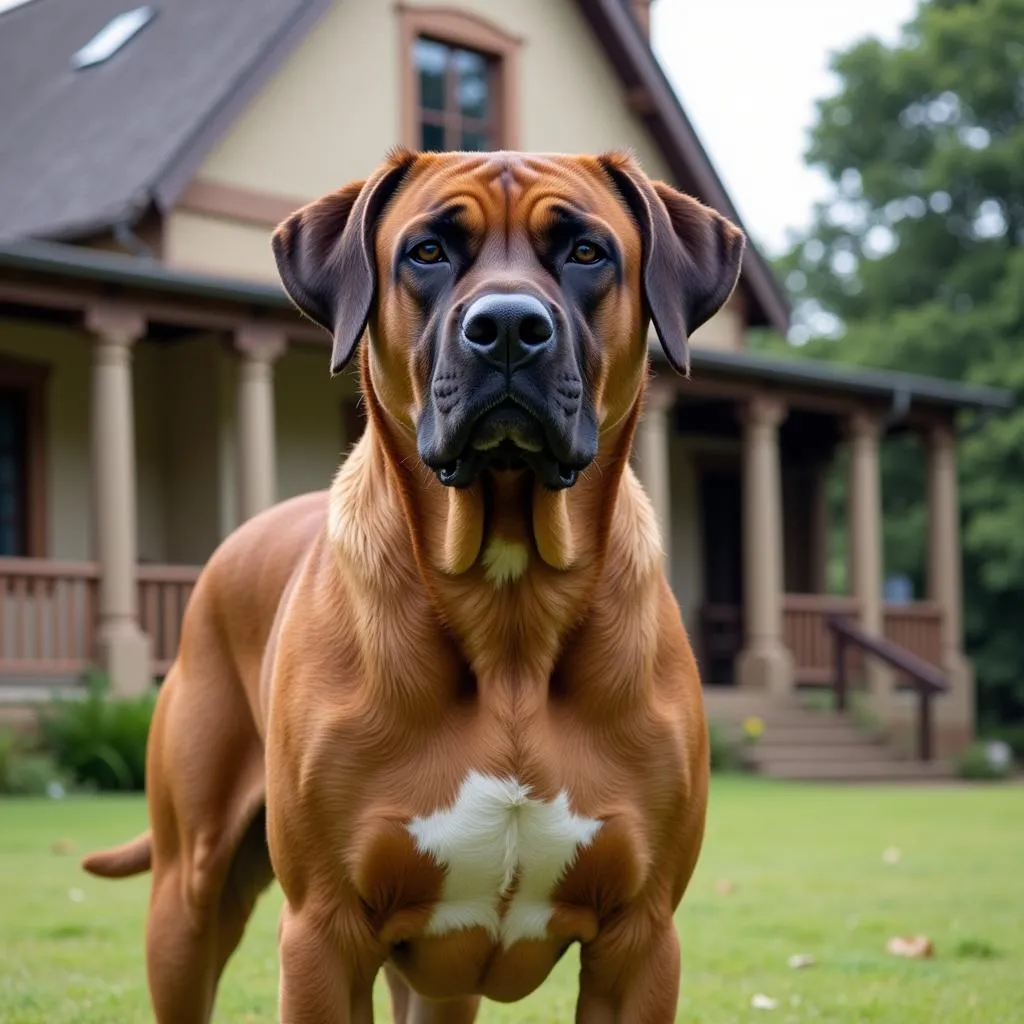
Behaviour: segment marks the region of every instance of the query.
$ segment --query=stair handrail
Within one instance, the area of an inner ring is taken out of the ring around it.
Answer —
[[[945,673],[909,650],[885,638],[870,635],[847,616],[840,613],[832,613],[826,617],[827,626],[834,634],[835,669],[834,684],[836,710],[845,711],[847,704],[847,691],[846,652],[848,644],[852,644],[906,675],[918,696],[918,759],[924,762],[931,761],[933,754],[932,700],[936,695],[948,692],[950,683]]]

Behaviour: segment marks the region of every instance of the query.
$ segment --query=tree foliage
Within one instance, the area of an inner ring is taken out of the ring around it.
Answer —
[[[807,157],[825,171],[834,185],[833,196],[816,208],[811,228],[778,263],[795,303],[794,340],[806,341],[805,354],[1005,387],[1024,397],[1024,0],[924,0],[896,46],[867,38],[832,59],[839,91],[820,102]],[[982,716],[1024,719],[1024,409],[992,417],[966,417],[960,450],[964,550],[965,622],[968,649],[977,669]],[[883,470],[887,572],[905,571],[922,584],[926,516],[922,452],[912,445],[887,443]]]

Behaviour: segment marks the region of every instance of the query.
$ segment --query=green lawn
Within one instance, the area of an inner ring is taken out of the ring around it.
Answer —
[[[1024,787],[805,788],[746,779],[721,779],[713,787],[708,835],[702,860],[680,915],[685,964],[679,1020],[720,1024],[752,1020],[908,1024],[1019,1024],[1024,1018]],[[148,878],[110,883],[84,875],[76,866],[79,852],[129,836],[145,821],[140,799],[80,799],[61,802],[0,801],[0,1021],[9,1024],[115,1024],[148,1020],[141,941]],[[277,891],[267,895],[222,985],[217,1021],[274,1022],[276,975],[275,940]],[[569,1022],[573,1017],[575,955],[566,958],[539,993],[514,1007],[487,1003],[479,1019],[485,1022]],[[917,933],[930,935],[937,950],[933,960],[896,959],[884,951],[889,936]],[[794,953],[812,953],[817,964],[799,971],[786,966]],[[751,1009],[751,998],[761,992],[779,1001],[774,1011]],[[898,864],[882,860],[887,846],[901,849]],[[62,842],[75,845],[71,854],[52,848]],[[381,991],[379,1020],[389,1020]]]

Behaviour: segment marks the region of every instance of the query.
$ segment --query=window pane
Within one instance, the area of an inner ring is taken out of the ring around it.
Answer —
[[[439,125],[424,123],[421,126],[421,149],[425,151],[443,151],[445,148],[444,128]]]
[[[417,39],[414,45],[414,60],[419,73],[420,103],[422,107],[435,110],[443,110],[445,106],[445,73],[449,49],[442,44],[426,39]]]
[[[482,55],[464,50],[454,52],[454,61],[458,78],[458,99],[460,111],[463,116],[483,119],[488,116],[489,100],[489,86],[487,61]]]
[[[490,149],[489,141],[485,133],[481,131],[463,130],[461,138],[461,149],[468,151],[486,151]]]

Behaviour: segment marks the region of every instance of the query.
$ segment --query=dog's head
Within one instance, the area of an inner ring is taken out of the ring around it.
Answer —
[[[373,392],[391,419],[415,435],[419,456],[445,486],[467,488],[484,470],[530,469],[548,490],[568,488],[597,455],[603,434],[624,420],[640,395],[646,363],[646,332],[651,320],[669,360],[680,371],[687,365],[687,336],[721,308],[736,284],[743,247],[742,233],[719,214],[663,183],[650,181],[632,158],[619,152],[599,157],[486,153],[415,154],[397,150],[367,181],[353,183],[300,209],[278,228],[272,242],[282,282],[300,309],[333,334],[332,373],[345,367],[366,327],[370,327]]]

